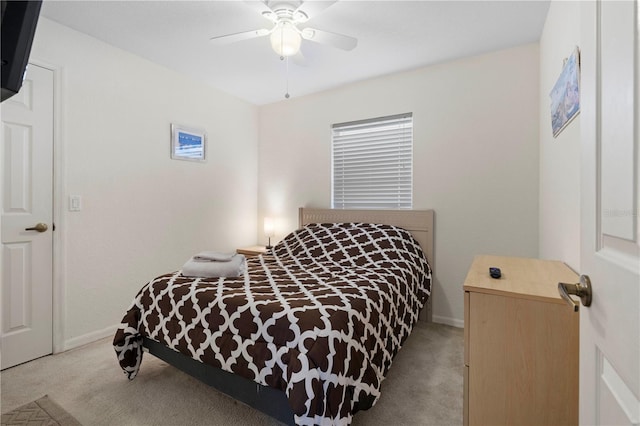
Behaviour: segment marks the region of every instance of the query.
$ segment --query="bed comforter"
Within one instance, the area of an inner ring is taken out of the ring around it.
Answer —
[[[199,361],[284,391],[290,403],[297,424],[350,424],[354,413],[372,406],[379,397],[381,384],[396,354],[411,331],[430,293],[431,271],[423,251],[407,230],[384,225],[347,223],[343,224],[314,224],[291,233],[267,254],[248,260],[246,274],[236,278],[185,278],[179,271],[157,277],[142,288],[124,317],[114,339],[114,346],[120,365],[130,380],[138,374],[142,358],[142,336],[148,337]]]

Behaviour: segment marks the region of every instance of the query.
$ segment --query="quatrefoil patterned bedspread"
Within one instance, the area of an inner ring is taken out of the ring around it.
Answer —
[[[423,251],[408,231],[393,226],[355,223],[309,225],[288,235],[267,254],[248,259],[246,274],[236,278],[186,278],[179,271],[157,277],[142,288],[124,317],[114,339],[114,346],[120,365],[130,380],[137,375],[142,359],[142,335],[192,358],[286,392],[297,424],[350,424],[354,413],[372,406],[379,399],[381,385],[394,357],[411,331],[430,293],[431,271]]]

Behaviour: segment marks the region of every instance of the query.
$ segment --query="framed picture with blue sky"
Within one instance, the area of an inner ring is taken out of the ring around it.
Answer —
[[[181,160],[205,162],[206,158],[206,142],[207,136],[204,130],[191,127],[182,126],[177,124],[171,124],[171,158]]]

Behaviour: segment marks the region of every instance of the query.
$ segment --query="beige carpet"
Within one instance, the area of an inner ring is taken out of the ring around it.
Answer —
[[[45,396],[15,409],[9,412],[1,414],[1,426],[81,426],[79,422],[68,413],[61,407],[45,395]]]
[[[277,421],[220,393],[146,353],[138,378],[129,382],[118,366],[109,338],[57,355],[45,357],[4,371],[0,374],[1,388],[1,412],[5,413],[47,394],[85,426],[102,425],[279,425]],[[462,400],[463,330],[436,324],[419,323],[399,353],[382,387],[382,396],[374,407],[355,415],[353,425],[396,425],[417,426],[462,424]]]

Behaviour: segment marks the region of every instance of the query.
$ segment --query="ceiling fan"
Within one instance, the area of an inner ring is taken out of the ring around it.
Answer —
[[[308,27],[299,28],[300,25],[305,23],[318,13],[335,3],[337,0],[328,1],[274,0],[266,0],[262,1],[244,1],[250,6],[256,9],[263,17],[272,22],[273,27],[224,35],[211,38],[212,43],[221,45],[269,35],[272,48],[282,59],[295,55],[299,52],[302,39],[324,44],[348,51],[354,49],[358,42],[356,38],[344,35]]]

